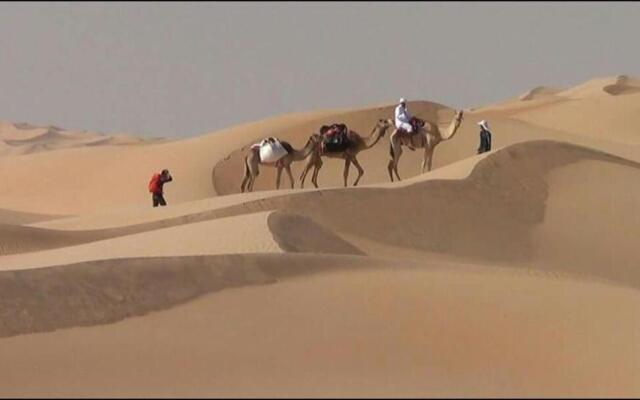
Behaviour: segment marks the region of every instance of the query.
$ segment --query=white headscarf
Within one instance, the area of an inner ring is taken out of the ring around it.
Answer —
[[[477,123],[478,125],[483,127],[484,129],[488,131],[490,130],[488,124],[489,123],[485,120],[483,120]]]

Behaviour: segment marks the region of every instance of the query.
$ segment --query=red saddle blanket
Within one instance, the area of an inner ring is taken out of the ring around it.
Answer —
[[[328,126],[326,125],[322,126],[320,130],[320,134],[326,138],[330,138],[332,139],[338,136],[346,136],[347,132],[348,132],[346,124],[333,124]]]

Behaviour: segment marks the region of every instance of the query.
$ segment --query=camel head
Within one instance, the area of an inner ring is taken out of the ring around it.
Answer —
[[[460,111],[457,111],[454,118],[455,122],[456,128],[462,123],[463,117],[463,110],[458,110]]]
[[[393,126],[394,122],[392,119],[379,119],[379,120],[376,125],[376,129],[380,130],[381,137],[385,137],[383,136],[385,135],[387,130],[392,126]]]

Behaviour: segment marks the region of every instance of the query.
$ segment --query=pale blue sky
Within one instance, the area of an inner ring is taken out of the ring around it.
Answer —
[[[392,102],[401,97],[431,100],[459,108],[480,105],[511,97],[538,85],[570,86],[597,76],[621,74],[640,75],[640,3],[464,3],[359,3],[4,3],[0,4],[0,120],[45,124],[110,133],[124,131],[150,136],[191,136],[272,115],[323,108],[350,107]]]

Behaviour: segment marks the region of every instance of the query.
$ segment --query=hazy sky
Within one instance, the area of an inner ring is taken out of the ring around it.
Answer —
[[[111,133],[125,131],[148,136],[190,136],[277,114],[325,108],[356,107],[395,101],[400,97],[431,100],[459,108],[480,105],[511,97],[538,85],[570,86],[597,76],[621,74],[640,75],[640,3],[359,3],[352,3],[4,3],[0,4],[0,120],[46,124]]]

